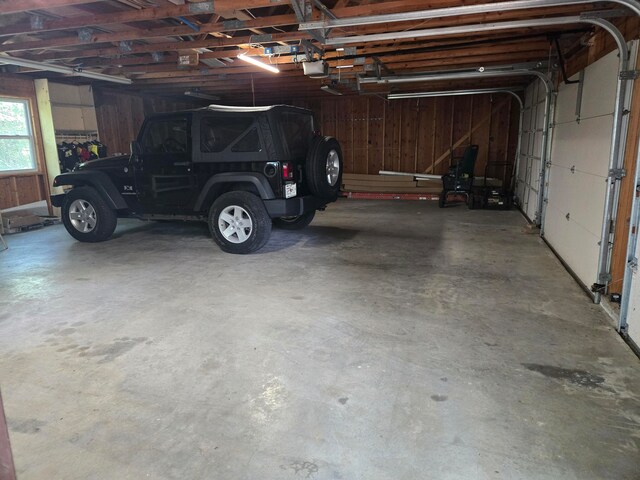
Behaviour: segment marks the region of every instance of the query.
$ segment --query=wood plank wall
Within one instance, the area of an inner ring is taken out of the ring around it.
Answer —
[[[34,81],[23,76],[5,74],[0,76],[0,97],[8,97],[25,99],[29,101],[35,144],[36,170],[24,172],[4,173],[0,172],[0,210],[49,199],[49,188],[42,144],[38,110],[35,93]]]
[[[473,96],[441,97],[387,101],[375,96],[348,96],[317,100],[299,101],[294,103],[315,110],[323,134],[334,136],[340,141],[343,151],[346,173],[376,174],[381,170],[443,174],[449,169],[452,156],[460,156],[469,144],[480,145],[475,175],[483,175],[488,160],[513,163],[517,144],[519,109],[517,101],[507,94],[486,94]]]
[[[513,162],[517,142],[519,106],[509,94],[411,99],[388,101],[372,96],[352,96],[291,102],[297,105],[313,109],[320,123],[323,134],[334,136],[340,141],[344,153],[345,172],[377,174],[381,169],[408,172],[428,172],[438,174],[446,172],[451,162],[451,151],[455,157],[461,155],[468,144],[476,144],[480,146],[476,170],[476,175],[483,175],[487,160]],[[129,152],[131,140],[135,138],[145,116],[152,113],[194,108],[197,104],[96,89],[94,93],[100,138],[109,148],[110,152]]]
[[[122,93],[107,89],[96,89],[94,91],[94,99],[100,139],[108,148],[109,154],[130,153],[130,142],[135,139],[146,115],[154,113],[168,112],[194,108],[202,106],[202,102],[186,100],[182,101],[156,97]]]

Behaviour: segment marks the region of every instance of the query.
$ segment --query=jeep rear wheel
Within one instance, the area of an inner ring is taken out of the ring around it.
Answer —
[[[74,188],[66,195],[62,210],[62,217],[63,223],[68,233],[76,239],[83,242],[99,242],[108,239],[113,233],[117,224],[117,213],[109,207],[97,191],[91,187],[83,186]]]
[[[272,222],[260,198],[251,193],[242,191],[233,191],[221,195],[213,204],[210,210],[208,222],[211,233],[214,239],[224,252],[236,254],[247,254],[258,250],[264,246],[270,237]]]
[[[343,165],[342,154],[340,146],[337,140],[332,137],[324,137],[318,136],[313,139],[308,152],[306,161],[305,172],[307,184],[312,193],[316,196],[325,199],[334,200],[337,196],[339,192],[341,184]]]
[[[311,211],[298,216],[282,217],[273,219],[273,224],[279,228],[287,230],[297,230],[302,229],[308,226],[314,218],[315,214],[315,210]]]

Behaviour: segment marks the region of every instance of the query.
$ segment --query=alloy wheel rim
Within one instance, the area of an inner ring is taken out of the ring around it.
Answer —
[[[253,230],[253,223],[251,217],[245,209],[236,205],[230,205],[222,210],[218,219],[218,228],[222,236],[228,241],[235,244],[243,243],[248,240]]]
[[[69,218],[72,225],[76,230],[82,233],[88,233],[94,230],[97,224],[97,215],[94,207],[87,201],[83,199],[76,199],[71,204],[69,208]]]
[[[327,155],[326,164],[326,175],[327,181],[331,187],[335,186],[338,180],[340,171],[340,167],[339,156],[336,150],[332,149]]]

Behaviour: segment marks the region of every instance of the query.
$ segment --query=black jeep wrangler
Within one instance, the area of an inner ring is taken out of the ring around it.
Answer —
[[[337,199],[342,178],[342,155],[339,143],[334,138],[317,135],[312,111],[284,105],[248,108],[213,105],[202,109],[151,116],[145,120],[137,139],[133,142],[131,156],[117,156],[83,163],[73,172],[61,174],[54,179],[54,186],[71,186],[64,194],[51,196],[53,205],[61,207],[63,223],[72,237],[85,242],[98,242],[108,239],[115,229],[118,217],[133,217],[148,220],[192,220],[207,221],[213,237],[224,252],[244,254],[256,251],[267,243],[273,224],[286,229],[303,228],[311,222],[316,212]]]

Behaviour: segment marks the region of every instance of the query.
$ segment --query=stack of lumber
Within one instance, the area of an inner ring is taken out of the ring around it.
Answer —
[[[442,182],[439,180],[423,179],[415,180],[413,176],[399,176],[377,175],[355,174],[344,174],[342,180],[342,191],[349,192],[391,193],[439,193],[442,189]]]

